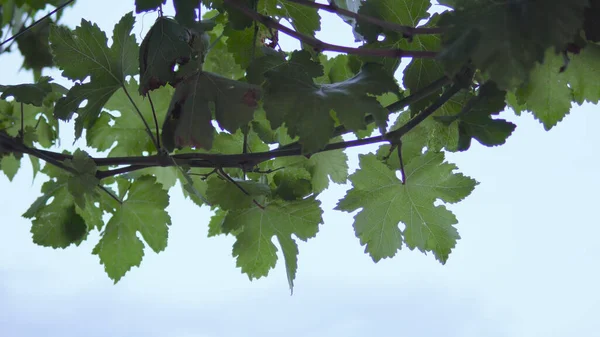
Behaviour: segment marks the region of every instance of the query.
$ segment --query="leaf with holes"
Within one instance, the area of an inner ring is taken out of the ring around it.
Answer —
[[[102,108],[113,94],[124,85],[125,77],[129,75],[134,75],[138,73],[138,46],[134,37],[131,33],[135,20],[132,13],[128,13],[115,25],[113,33],[113,43],[111,47],[107,47],[107,38],[104,32],[96,25],[82,18],[81,24],[74,30],[59,26],[52,26],[50,36],[51,46],[56,64],[62,71],[62,75],[74,81],[79,81],[68,91],[67,95],[57,102],[54,113],[57,118],[68,121],[76,111],[75,134],[76,138],[80,137],[84,128],[90,128],[97,120]],[[80,83],[89,76],[91,80],[87,83]],[[79,107],[86,99],[88,103],[83,107]]]
[[[2,93],[1,98],[5,99],[10,96],[14,97],[15,101],[20,103],[29,104],[36,106],[42,106],[45,98],[52,90],[52,86],[48,83],[53,79],[49,77],[42,77],[34,84],[24,84],[4,86],[0,86],[0,90]]]
[[[150,90],[154,90],[168,83],[174,86],[176,74],[174,66],[188,63],[192,57],[193,51],[191,45],[194,37],[191,31],[183,26],[173,19],[165,17],[159,17],[144,38],[140,46],[139,52],[140,70],[140,80],[139,93],[145,96]]]
[[[138,84],[134,78],[125,83],[125,88],[117,90],[104,106],[105,111],[101,113],[94,126],[87,130],[86,137],[88,145],[99,151],[105,151],[110,149],[108,157],[129,156],[139,156],[155,150],[153,142],[149,136],[145,125],[138,113],[137,108],[152,131],[153,137],[157,137],[154,119],[156,115],[157,122],[164,120],[169,105],[169,101],[174,91],[171,86],[165,86],[151,92],[147,98],[142,96],[137,92]],[[150,103],[152,99],[154,110]]]
[[[252,119],[260,97],[260,87],[248,83],[232,80],[213,74],[205,72],[199,72],[189,77],[178,85],[173,96],[167,115],[163,124],[162,140],[167,149],[172,150],[176,147],[193,146],[211,150],[214,136],[214,128],[211,123],[214,116],[210,106],[214,103],[214,115],[221,128],[234,133],[241,127],[245,127]]]

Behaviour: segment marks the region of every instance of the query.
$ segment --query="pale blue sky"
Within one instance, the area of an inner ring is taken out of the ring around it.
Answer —
[[[251,282],[236,268],[231,253],[232,237],[206,238],[209,211],[183,199],[177,187],[173,191],[169,210],[173,221],[167,251],[157,255],[148,250],[141,267],[132,269],[117,286],[106,276],[96,256],[90,254],[99,236],[95,233],[81,246],[59,251],[36,246],[31,241],[29,221],[19,217],[39,194],[42,178],[31,184],[31,169],[27,163],[11,184],[5,176],[0,176],[0,328],[0,336],[170,336],[174,337],[277,336],[502,336],[600,336],[600,303],[598,263],[600,259],[597,193],[600,188],[596,145],[600,143],[600,134],[591,130],[600,123],[597,106],[575,107],[569,116],[549,133],[528,114],[518,117],[508,111],[502,116],[517,123],[517,130],[503,147],[485,148],[475,143],[468,152],[447,155],[463,172],[481,182],[469,199],[449,207],[456,213],[461,239],[445,267],[430,256],[404,249],[394,258],[375,264],[364,252],[352,230],[352,215],[331,210],[348,186],[336,186],[322,195],[325,222],[316,238],[300,245],[299,267],[294,295],[290,297],[283,264],[279,264],[268,278]],[[82,17],[90,17],[108,32],[123,13],[133,9],[133,1],[79,1],[75,8],[66,10],[62,22],[74,27]],[[21,63],[18,54],[1,54],[1,85],[31,81],[30,73],[16,71]],[[328,15],[325,24],[340,36],[320,35],[326,40],[349,44],[353,37],[335,17]],[[151,13],[135,29],[138,39],[156,17]],[[73,142],[70,128],[63,128],[64,146]],[[357,148],[348,152],[353,170],[356,166]],[[59,72],[50,70],[49,74],[58,79]]]

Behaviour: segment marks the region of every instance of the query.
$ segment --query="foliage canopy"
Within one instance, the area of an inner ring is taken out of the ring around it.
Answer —
[[[459,237],[456,217],[444,206],[465,199],[478,183],[457,171],[457,167],[445,160],[445,152],[467,151],[474,140],[486,146],[502,146],[517,126],[496,116],[504,109],[532,113],[548,131],[568,114],[572,105],[600,101],[600,55],[599,0],[442,0],[442,12],[432,15],[430,0],[330,0],[328,4],[304,0],[173,0],[175,17],[162,15],[166,0],[136,0],[109,34],[86,18],[74,29],[59,24],[61,10],[74,1],[44,0],[0,0],[3,29],[15,35],[1,43],[0,52],[10,51],[14,42],[23,56],[23,68],[33,70],[35,83],[0,86],[0,168],[12,181],[26,154],[35,171],[48,177],[37,200],[22,215],[32,221],[31,233],[35,244],[59,249],[81,244],[92,230],[102,233],[94,251],[110,278],[118,282],[133,266],[140,266],[146,245],[156,252],[166,249],[171,218],[165,209],[169,204],[169,192],[179,181],[186,197],[215,211],[208,224],[208,236],[231,235],[237,238],[232,248],[238,267],[252,279],[266,276],[277,262],[277,251],[281,249],[291,289],[298,267],[298,241],[315,237],[323,220],[319,195],[332,183],[351,183],[352,187],[337,204],[336,211],[357,212],[353,226],[357,237],[375,262],[395,255],[403,246],[431,254],[445,264]],[[350,27],[360,47],[341,46],[319,40],[315,35],[321,28],[322,12],[336,13]],[[59,123],[74,122],[75,137],[85,139],[86,148],[60,152]],[[359,168],[350,175],[345,148],[383,143],[375,153],[361,153]],[[158,17],[141,42],[131,33],[138,14],[151,11]],[[65,88],[42,74],[47,67],[58,67],[73,86]],[[301,42],[296,50],[282,50],[278,42],[283,33]],[[402,58],[411,59],[407,67],[399,70]],[[33,21],[54,7],[49,16]],[[92,151],[104,156],[90,157]]]

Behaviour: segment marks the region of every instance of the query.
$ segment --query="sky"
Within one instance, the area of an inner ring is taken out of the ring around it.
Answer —
[[[177,187],[172,190],[169,211],[172,218],[168,248],[158,255],[147,249],[141,268],[134,268],[115,286],[91,251],[99,239],[96,232],[81,246],[58,250],[36,246],[31,240],[30,221],[20,216],[39,195],[43,176],[32,182],[32,168],[26,163],[12,182],[1,174],[0,180],[0,336],[149,336],[189,337],[266,336],[453,336],[595,336],[600,334],[599,249],[598,191],[600,187],[597,152],[600,134],[592,129],[600,123],[599,107],[588,104],[574,107],[564,121],[547,133],[529,113],[518,117],[508,110],[501,115],[519,126],[503,147],[487,148],[475,142],[469,151],[447,155],[447,159],[480,183],[468,199],[449,207],[458,218],[461,238],[445,266],[440,264],[431,256],[404,248],[393,258],[374,263],[361,246],[352,229],[353,215],[331,210],[350,186],[337,184],[321,195],[325,219],[316,238],[299,243],[299,267],[293,296],[289,291],[283,262],[267,278],[251,281],[237,269],[231,253],[232,237],[207,238],[207,226],[211,213],[184,199]],[[65,10],[62,23],[74,27],[86,16],[108,32],[124,13],[134,9],[132,1],[105,0],[101,1],[79,1],[76,6]],[[21,60],[18,53],[0,55],[0,85],[30,82],[32,74],[18,70]],[[318,34],[326,41],[352,45],[352,34],[336,16],[324,15],[323,28],[330,34]],[[150,26],[156,14],[140,15],[134,31],[139,39]],[[352,171],[357,167],[357,154],[374,148],[348,149]],[[72,128],[62,127],[63,144],[72,144]],[[43,73],[59,79],[59,71],[53,70]]]

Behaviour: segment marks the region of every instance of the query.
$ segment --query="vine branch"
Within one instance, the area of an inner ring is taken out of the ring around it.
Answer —
[[[436,34],[444,33],[444,28],[434,27],[413,27],[401,25],[391,22],[381,20],[370,16],[364,15],[339,7],[332,1],[328,4],[323,4],[306,0],[286,0],[286,1],[317,9],[353,18],[361,21],[368,22],[391,31],[399,32],[406,36]]]
[[[261,14],[245,6],[241,5],[235,0],[223,0],[223,2],[238,10],[248,17],[262,24],[268,28],[274,29],[282,32],[312,47],[317,52],[329,51],[364,56],[369,56],[393,58],[401,58],[405,57],[418,58],[435,58],[438,52],[426,51],[412,51],[400,49],[383,49],[357,48],[337,45],[324,42],[314,37],[302,34],[281,24],[272,18]]]
[[[303,153],[300,146],[278,148],[270,151],[227,155],[221,154],[199,153],[191,153],[170,155],[161,153],[153,156],[127,157],[91,158],[97,166],[128,166],[107,170],[98,170],[97,177],[101,179],[149,167],[165,166],[179,166],[183,165],[200,168],[241,168],[251,166],[253,167],[265,161],[280,157],[304,155],[311,155],[322,152],[342,149],[384,142],[396,141],[432,114],[463,87],[457,83],[444,92],[434,103],[399,128],[385,134],[356,140],[338,142],[329,144],[320,150],[309,154]],[[0,133],[0,151],[19,152],[32,155],[69,171],[70,168],[61,163],[65,160],[71,159],[72,155],[31,148],[19,143],[15,138],[9,136],[4,133]],[[447,81],[441,80],[438,85]]]
[[[50,12],[34,22],[30,25],[29,26],[13,35],[9,38],[5,40],[0,43],[0,48],[11,41],[16,39],[30,30],[35,26],[41,22],[45,20],[51,16],[64,8],[74,2],[74,0],[69,0],[60,5]]]

